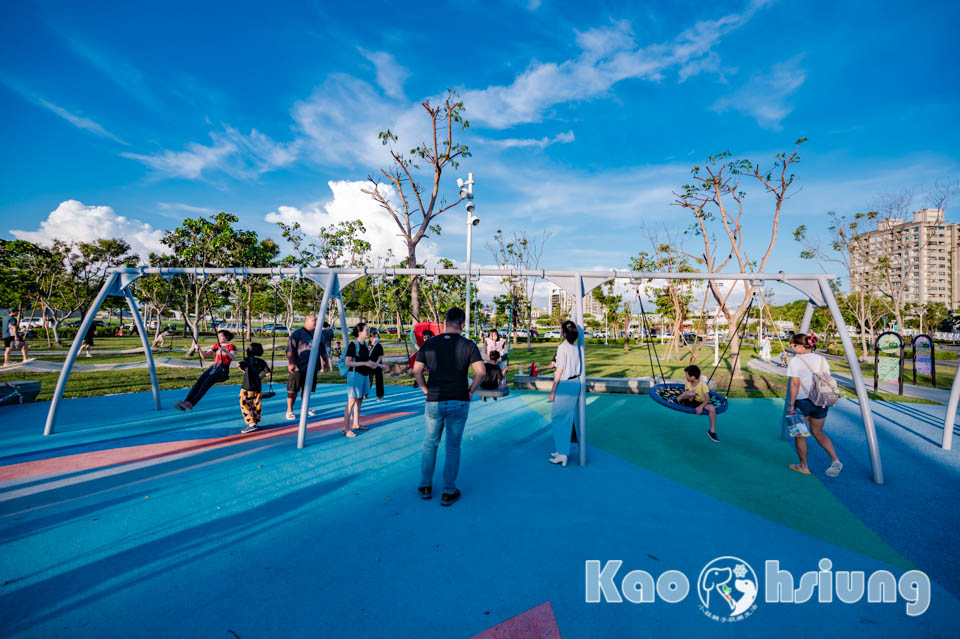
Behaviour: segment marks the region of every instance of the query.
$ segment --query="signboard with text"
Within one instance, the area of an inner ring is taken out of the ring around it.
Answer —
[[[926,375],[932,377],[933,386],[936,388],[934,343],[932,338],[928,335],[918,335],[912,339],[913,357],[913,380],[916,385],[917,374]]]
[[[879,381],[898,383],[898,394],[903,395],[903,338],[895,332],[885,332],[878,336],[875,346],[874,391],[878,390]]]

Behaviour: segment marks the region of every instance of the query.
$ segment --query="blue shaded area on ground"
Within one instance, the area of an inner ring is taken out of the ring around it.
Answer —
[[[958,555],[945,541],[956,538],[955,514],[944,519],[935,501],[917,499],[919,492],[941,498],[958,492],[957,451],[943,455],[923,438],[877,418],[888,485],[873,485],[855,404],[835,409],[829,426],[847,465],[839,480],[825,483],[861,519],[936,581],[930,611],[918,618],[906,617],[902,598],[895,604],[766,604],[744,622],[722,626],[700,613],[695,590],[679,604],[585,604],[584,561],[623,559],[621,572],[682,570],[693,582],[706,562],[722,554],[743,557],[762,576],[763,560],[776,559],[797,578],[829,556],[836,570],[900,570],[747,512],[592,447],[589,466],[560,468],[546,463],[552,449],[549,423],[516,393],[498,402],[474,403],[464,438],[460,502],[449,509],[417,497],[423,397],[413,389],[388,387],[388,401],[366,404],[366,412],[418,412],[373,429],[352,440],[331,433],[311,435],[306,449],[296,450],[294,436],[247,442],[102,476],[90,471],[69,474],[72,484],[53,487],[54,477],[30,482],[31,494],[4,498],[25,485],[0,486],[0,632],[5,636],[215,636],[264,637],[469,636],[550,600],[563,637],[767,636],[795,627],[815,636],[955,636],[960,605],[944,553]],[[234,387],[217,387],[194,413],[152,412],[149,393],[65,401],[58,436],[41,438],[46,404],[6,408],[0,455],[9,460],[41,450],[104,450],[110,447],[236,434],[241,424]],[[342,416],[345,397],[343,385],[317,388],[318,419]],[[922,419],[891,412],[888,416],[926,435]],[[269,401],[271,418],[283,423],[282,396]],[[922,542],[903,548],[909,526]],[[166,406],[183,393],[163,393]]]

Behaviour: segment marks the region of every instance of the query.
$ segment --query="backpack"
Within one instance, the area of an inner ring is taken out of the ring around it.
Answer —
[[[830,407],[835,405],[842,397],[837,388],[837,383],[828,372],[824,372],[821,365],[821,372],[815,372],[806,360],[801,357],[800,360],[808,369],[812,374],[812,383],[808,393],[808,399],[815,405],[819,407]]]

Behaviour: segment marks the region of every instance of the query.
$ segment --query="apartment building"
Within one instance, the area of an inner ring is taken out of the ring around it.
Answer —
[[[857,236],[851,246],[851,288],[857,290],[870,282],[876,275],[878,260],[882,257],[888,258],[892,265],[890,276],[892,288],[904,288],[904,302],[922,304],[941,302],[954,311],[960,307],[960,224],[945,222],[942,209],[924,209],[914,212],[912,221],[886,220],[879,221],[877,230]]]
[[[573,300],[573,296],[564,290],[556,287],[550,289],[548,313],[552,315],[558,306],[561,308],[561,314],[565,316],[572,316]],[[584,312],[585,316],[589,315],[595,318],[601,318],[604,312],[602,304],[591,295],[587,295],[583,300]]]

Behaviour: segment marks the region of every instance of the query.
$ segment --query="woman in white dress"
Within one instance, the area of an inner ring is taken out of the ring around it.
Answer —
[[[552,404],[551,419],[555,444],[555,451],[549,461],[566,467],[570,445],[571,428],[575,427],[578,416],[578,403],[581,387],[579,378],[582,369],[581,354],[578,346],[579,330],[574,322],[567,320],[561,325],[562,339],[557,351],[553,385],[550,394],[549,400]]]

